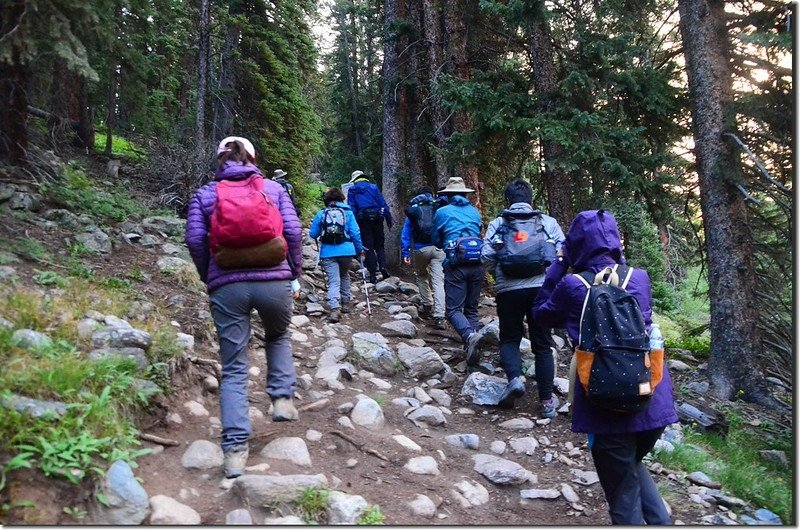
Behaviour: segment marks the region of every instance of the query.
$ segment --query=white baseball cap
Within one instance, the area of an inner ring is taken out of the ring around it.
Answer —
[[[351,177],[349,181],[349,183],[353,183],[356,179],[366,174],[364,172],[360,170],[356,170],[351,173]]]
[[[224,139],[219,143],[217,151],[217,157],[230,150],[229,149],[226,144],[236,141],[240,142],[244,146],[245,150],[250,157],[255,160],[255,150],[253,145],[248,139],[241,137],[235,136],[231,136]]]

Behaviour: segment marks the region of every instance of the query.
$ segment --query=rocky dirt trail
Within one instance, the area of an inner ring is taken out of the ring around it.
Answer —
[[[272,423],[269,399],[264,391],[266,367],[257,324],[251,341],[249,394],[253,429],[247,475],[226,481],[221,466],[216,342],[198,339],[189,355],[190,365],[175,392],[164,402],[163,415],[146,433],[166,440],[169,445],[150,444],[153,453],[140,459],[136,474],[149,498],[149,523],[300,523],[299,495],[307,486],[332,490],[328,510],[321,522],[355,524],[371,506],[378,506],[386,524],[506,525],[511,524],[607,524],[609,520],[584,437],[570,432],[568,413],[551,420],[539,418],[535,384],[529,376],[528,392],[512,411],[475,403],[495,402],[504,380],[501,372],[492,375],[466,374],[459,341],[453,331],[438,332],[416,316],[419,297],[413,284],[396,277],[369,287],[372,315],[367,314],[362,280],[352,271],[356,307],[337,324],[326,324],[324,309],[324,275],[315,266],[315,252],[308,240],[304,254],[303,298],[296,304],[291,331],[298,376],[296,402],[301,414],[298,422]],[[488,337],[483,361],[498,364],[491,337],[497,334],[493,298],[482,297],[480,310]],[[673,517],[681,521],[697,521],[704,512],[696,503],[673,507]],[[666,488],[687,489],[676,474],[666,471],[655,478]],[[567,358],[561,351],[556,376],[565,376]],[[565,401],[566,379],[557,379],[561,402]]]
[[[258,324],[250,345],[250,414],[253,430],[246,476],[226,481],[222,471],[218,393],[220,366],[206,295],[185,286],[192,282],[174,280],[192,268],[185,248],[179,244],[184,221],[169,217],[122,223],[106,232],[87,227],[85,242],[102,241],[97,270],[119,271],[120,264],[143,271],[142,295],[168,311],[185,350],[175,363],[171,393],[159,397],[141,426],[150,454],[139,458],[135,471],[122,462],[114,463],[98,487],[68,488],[35,475],[16,485],[19,498],[35,500],[47,524],[70,523],[60,508],[78,503],[88,508],[88,522],[106,524],[285,524],[313,520],[324,523],[376,522],[378,509],[386,525],[594,525],[610,523],[584,436],[571,433],[568,406],[553,420],[539,418],[534,379],[528,373],[527,393],[511,411],[493,406],[505,380],[497,365],[494,299],[488,294],[481,299],[480,312],[487,337],[482,360],[496,367],[492,376],[465,373],[461,343],[452,331],[436,331],[416,314],[420,299],[410,275],[369,286],[372,314],[367,313],[363,285],[357,271],[351,271],[356,306],[339,324],[326,324],[324,307],[325,285],[312,242],[307,238],[304,253],[303,297],[295,305],[291,334],[298,379],[295,401],[300,411],[299,421],[273,423],[265,390],[265,359]],[[650,468],[678,523],[733,524],[742,501],[723,495],[707,476],[687,476],[651,461]],[[142,336],[134,332],[108,331],[132,326],[117,315],[90,314],[87,332],[93,342],[128,348]],[[40,241],[57,243],[76,229],[64,230],[62,217],[79,225],[81,220],[62,210],[47,214],[24,233]],[[328,490],[327,510],[312,515],[299,499],[309,487]],[[568,354],[558,336],[556,390],[563,404],[566,398]],[[681,440],[680,426],[665,433],[662,445]],[[30,276],[27,263],[4,268],[4,272]],[[134,323],[147,318],[143,304],[126,317]],[[531,364],[529,344],[523,342],[527,366]],[[109,507],[97,504],[97,497],[109,500]]]

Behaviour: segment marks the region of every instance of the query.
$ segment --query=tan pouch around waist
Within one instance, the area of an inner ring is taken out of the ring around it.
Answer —
[[[283,237],[279,236],[261,244],[253,246],[236,248],[219,246],[214,257],[218,265],[223,269],[245,269],[266,268],[275,267],[281,263],[286,259],[288,250],[287,244]]]

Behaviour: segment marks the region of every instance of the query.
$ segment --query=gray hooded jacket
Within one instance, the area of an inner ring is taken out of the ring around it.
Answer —
[[[490,222],[486,231],[482,248],[481,260],[488,273],[493,275],[495,279],[495,293],[519,289],[541,287],[544,281],[545,274],[538,275],[528,278],[508,278],[504,277],[497,262],[497,254],[491,242],[501,224],[505,222],[501,215]],[[557,251],[566,237],[554,217],[542,214],[542,221],[545,232],[555,241]],[[518,202],[511,205],[506,211],[513,213],[531,213],[535,211],[529,203]]]

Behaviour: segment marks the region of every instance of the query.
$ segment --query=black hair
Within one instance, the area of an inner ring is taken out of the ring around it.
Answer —
[[[417,189],[416,194],[419,195],[425,194],[429,194],[433,195],[433,191],[431,187],[427,186],[421,186],[421,187]]]
[[[515,203],[526,203],[530,205],[532,202],[532,189],[529,183],[521,179],[515,179],[507,184],[504,190],[504,198],[509,206]]]
[[[333,202],[343,202],[345,199],[343,192],[338,188],[328,188],[325,192],[323,196],[323,201],[325,205],[327,205]]]

